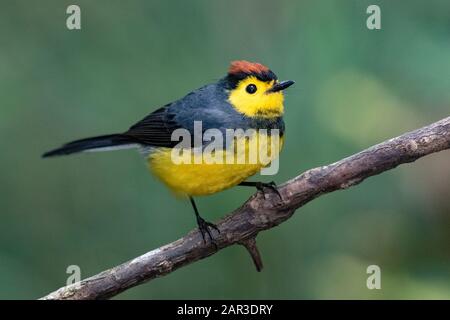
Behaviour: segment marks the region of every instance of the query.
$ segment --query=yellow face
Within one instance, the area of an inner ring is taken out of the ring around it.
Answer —
[[[262,81],[253,76],[249,76],[239,82],[236,88],[230,91],[229,101],[238,112],[250,117],[257,116],[267,118],[280,117],[283,113],[284,109],[283,105],[284,97],[282,91],[274,92],[267,92],[277,82],[274,80],[267,82]]]

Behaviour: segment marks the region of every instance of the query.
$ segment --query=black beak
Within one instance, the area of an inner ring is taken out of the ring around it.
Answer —
[[[291,80],[286,80],[288,81],[284,81],[277,83],[274,85],[268,90],[265,92],[270,93],[277,92],[285,89],[289,87],[295,83],[295,82]]]

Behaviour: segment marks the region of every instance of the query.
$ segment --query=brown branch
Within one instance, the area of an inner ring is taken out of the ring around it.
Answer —
[[[262,260],[258,249],[256,245],[256,236],[255,236],[243,240],[239,242],[242,245],[246,248],[251,257],[253,261],[257,271],[259,272],[262,270],[263,266]]]
[[[283,202],[275,194],[269,193],[266,200],[261,193],[255,194],[238,209],[217,223],[221,234],[214,234],[218,250],[236,244],[243,244],[251,255],[258,270],[262,264],[255,240],[258,233],[274,227],[290,218],[296,209],[319,196],[337,190],[344,189],[357,184],[369,177],[396,167],[401,164],[412,162],[426,155],[450,148],[450,116],[433,124],[389,140],[332,164],[309,170],[280,186],[279,191],[282,196]],[[41,299],[105,299],[116,295],[132,287],[172,272],[181,267],[216,253],[214,245],[203,243],[202,238],[197,230],[193,230],[184,237],[113,268],[75,284],[59,289]]]

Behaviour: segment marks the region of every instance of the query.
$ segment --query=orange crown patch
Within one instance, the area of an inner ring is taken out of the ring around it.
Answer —
[[[243,73],[248,74],[255,73],[259,74],[261,73],[268,72],[269,68],[259,63],[254,63],[247,61],[243,60],[239,60],[237,61],[232,61],[229,68],[228,73],[232,75],[235,74]]]

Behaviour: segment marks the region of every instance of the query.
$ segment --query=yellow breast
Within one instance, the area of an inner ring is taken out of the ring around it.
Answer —
[[[180,159],[176,159],[177,156],[172,148],[155,148],[149,154],[147,159],[149,168],[153,174],[157,177],[171,189],[175,193],[182,196],[184,195],[195,196],[212,194],[234,186],[251,176],[255,174],[272,161],[277,158],[283,143],[282,136],[278,146],[274,145],[272,139],[266,135],[259,134],[249,138],[236,139],[233,150],[215,150],[210,154],[196,154],[190,150],[189,156],[183,155],[184,160],[190,157],[190,161],[185,161],[185,163],[180,163]],[[267,150],[267,156],[269,163],[262,161],[261,157],[254,158],[255,146],[259,150]]]

